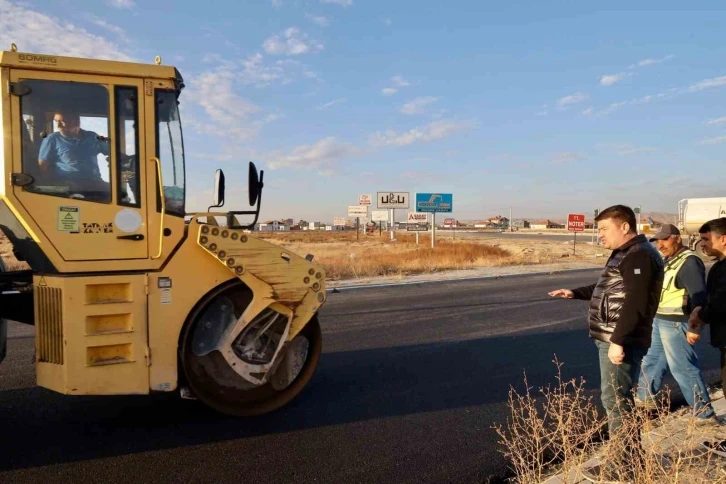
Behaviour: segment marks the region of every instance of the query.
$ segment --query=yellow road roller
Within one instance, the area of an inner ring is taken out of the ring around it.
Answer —
[[[10,271],[0,264],[0,320],[34,325],[37,385],[65,395],[122,395],[178,392],[182,397],[197,399],[217,411],[234,416],[255,416],[280,408],[297,396],[313,377],[321,354],[322,336],[317,315],[326,298],[325,274],[309,254],[303,257],[253,235],[260,209],[264,173],[249,161],[248,197],[250,206],[246,210],[224,211],[225,174],[220,170],[210,174],[210,187],[214,178],[214,197],[205,213],[186,212],[186,170],[179,106],[184,83],[178,69],[162,64],[160,57],[148,64],[23,53],[15,45],[0,54],[0,116],[3,124],[0,139],[0,229],[12,243],[14,255],[31,269]],[[1,324],[0,355],[5,355],[7,324]]]

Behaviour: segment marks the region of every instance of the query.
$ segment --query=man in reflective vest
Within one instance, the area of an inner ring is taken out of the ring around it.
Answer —
[[[704,263],[694,252],[683,245],[680,232],[673,224],[667,224],[649,241],[656,242],[658,249],[664,257],[665,271],[659,306],[653,323],[651,345],[642,362],[641,373],[638,386],[636,405],[651,408],[655,406],[653,398],[660,389],[668,370],[672,373],[686,400],[693,410],[697,425],[717,423],[703,377],[699,367],[698,359],[694,346],[688,343],[687,336],[689,315],[694,308],[704,305],[707,297]]]

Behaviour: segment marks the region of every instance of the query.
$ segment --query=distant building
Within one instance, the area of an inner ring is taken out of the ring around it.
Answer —
[[[530,225],[531,229],[539,230],[548,229],[558,229],[565,228],[564,224],[560,224],[549,220],[542,220]]]
[[[277,221],[267,221],[259,224],[258,231],[271,231],[275,232],[280,231],[290,231],[290,226],[283,222]]]

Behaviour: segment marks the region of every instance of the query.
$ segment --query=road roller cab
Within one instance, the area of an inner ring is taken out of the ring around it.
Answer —
[[[248,187],[250,210],[210,211],[224,206],[225,179],[221,170],[216,171],[214,204],[205,213],[186,212],[186,168],[179,105],[184,84],[178,69],[160,63],[148,64],[74,58],[19,52],[14,48],[0,53],[2,135],[0,139],[0,228],[11,242],[17,258],[31,269],[1,272],[0,318],[35,325],[37,384],[68,395],[142,394],[176,391],[196,398],[224,413],[249,416],[276,409],[294,398],[311,379],[321,352],[321,336],[317,313],[325,301],[325,273],[309,257],[303,257],[253,236],[260,210],[264,175],[250,161]]]

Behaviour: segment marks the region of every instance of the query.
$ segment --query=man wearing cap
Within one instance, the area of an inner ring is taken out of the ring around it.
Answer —
[[[698,358],[693,345],[689,344],[687,337],[689,316],[694,308],[704,305],[707,298],[704,264],[695,252],[684,246],[679,230],[673,224],[667,224],[649,241],[655,242],[659,251],[664,257],[664,277],[659,304],[653,323],[651,345],[642,363],[636,401],[636,405],[652,408],[654,406],[653,397],[660,389],[669,369],[678,384],[687,402],[693,409],[697,424],[708,424],[716,421],[704,380],[699,367]]]

